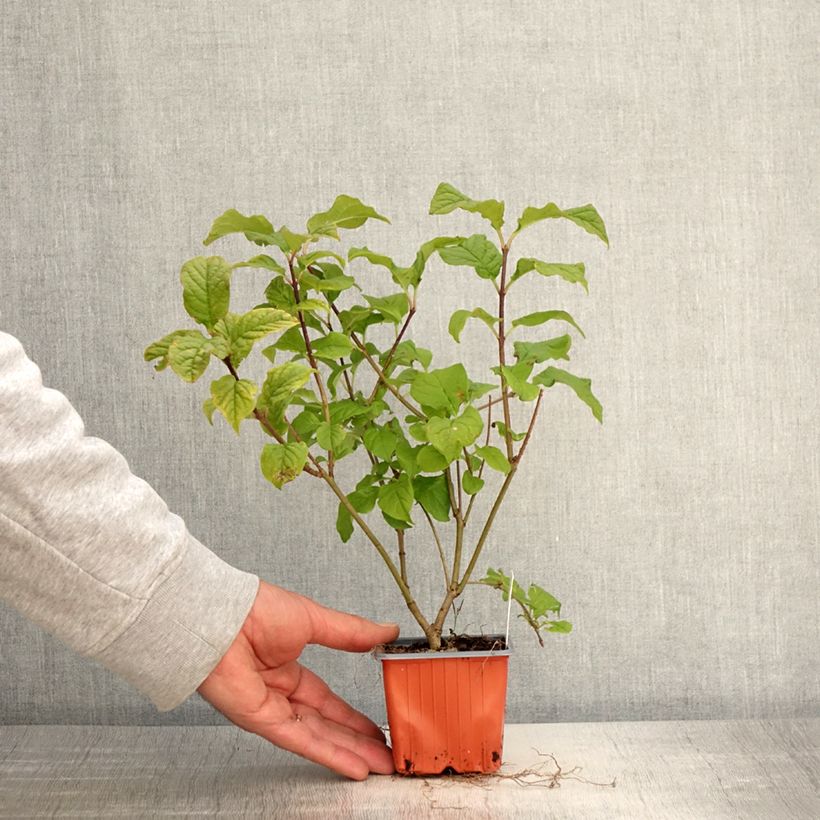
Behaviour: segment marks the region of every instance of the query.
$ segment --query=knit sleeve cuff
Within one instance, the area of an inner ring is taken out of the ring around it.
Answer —
[[[168,711],[179,705],[193,693],[219,662],[239,632],[255,600],[259,581],[256,576],[236,569],[222,560],[189,534],[187,547],[180,562],[167,578],[158,585],[135,620],[108,647],[92,656],[148,696],[160,711]]]

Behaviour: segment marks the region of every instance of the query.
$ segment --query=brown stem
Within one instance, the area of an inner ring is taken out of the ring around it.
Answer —
[[[378,378],[387,388],[409,411],[423,420],[427,420],[426,414],[404,397],[396,387],[390,383],[382,369],[369,352],[362,341],[355,332],[351,331],[350,338],[371,366]],[[338,316],[339,312],[335,305],[331,305],[332,310]]]
[[[540,390],[538,396],[535,407],[524,439],[518,452],[511,460],[511,467],[500,489],[480,535],[472,556],[463,576],[459,582],[454,579],[459,595],[463,591],[474,569],[490,531],[495,517],[519,465],[530,438],[538,412],[543,394],[543,390]]]
[[[500,371],[501,391],[503,405],[505,429],[505,439],[508,461],[513,459],[513,443],[511,435],[511,428],[509,400],[509,393],[506,380],[502,370],[506,366],[505,331],[505,311],[507,264],[509,250],[506,245],[502,245],[502,262],[499,289],[499,302],[498,347]]]
[[[426,518],[433,534],[439,556],[444,574],[446,587],[449,588],[451,581],[450,574],[446,564],[444,552],[438,532],[429,513],[422,507],[422,511]]]
[[[271,424],[265,413],[257,408],[254,408],[253,415],[267,433],[276,440],[279,444],[285,444],[286,440]],[[223,360],[232,376],[238,381],[239,377],[235,367],[228,356]],[[317,478],[320,475],[313,469],[305,466],[305,471]]]
[[[290,273],[291,285],[297,307],[297,314],[306,348],[306,352],[320,396],[325,422],[330,426],[329,401],[319,367],[314,355],[303,312],[298,307],[301,301],[298,284],[293,267],[293,255],[287,259]],[[334,455],[332,449],[328,451],[328,471],[332,477],[334,470]]]
[[[400,567],[400,574],[405,584],[409,583],[408,582],[406,566],[405,539],[405,534],[403,529],[396,529],[397,536]]]
[[[477,410],[481,411],[490,407],[503,401],[503,399],[500,395],[498,398],[492,398],[487,402],[477,407]]]
[[[416,310],[415,305],[409,308],[408,314],[387,355],[384,362],[381,366],[386,375],[386,373],[398,346]],[[372,403],[378,390],[378,380],[367,401],[368,404]]]

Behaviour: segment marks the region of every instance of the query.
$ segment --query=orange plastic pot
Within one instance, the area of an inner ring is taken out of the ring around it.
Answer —
[[[378,652],[377,657],[382,663],[391,744],[396,770],[402,774],[439,774],[445,771],[490,773],[499,769],[502,763],[504,722],[509,658],[509,649],[491,651],[431,652],[393,654]],[[404,639],[395,642],[400,645],[415,642]]]

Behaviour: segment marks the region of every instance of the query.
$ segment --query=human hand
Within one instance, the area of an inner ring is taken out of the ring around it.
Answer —
[[[376,724],[336,695],[323,680],[296,661],[306,644],[313,643],[347,651],[366,652],[378,644],[394,640],[400,632],[397,625],[379,625],[359,617],[323,607],[310,599],[261,581],[256,599],[236,639],[216,667],[199,687],[198,692],[219,711],[241,728],[259,735],[277,745],[353,779],[364,780],[370,772],[388,774],[394,772],[394,764],[383,734]]]

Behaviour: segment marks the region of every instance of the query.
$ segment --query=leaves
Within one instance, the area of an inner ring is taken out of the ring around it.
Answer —
[[[451,414],[455,413],[463,402],[467,400],[470,382],[463,364],[456,364],[449,367],[418,374],[411,385],[410,390],[411,396],[423,406],[433,410],[444,410]]]
[[[453,313],[449,321],[448,330],[450,334],[458,344],[460,341],[460,335],[466,323],[469,318],[478,318],[488,326],[495,336],[496,334],[494,326],[499,320],[482,308],[478,307],[471,311],[469,310],[458,310]]]
[[[434,417],[429,420],[426,426],[428,442],[450,461],[456,459],[463,448],[473,443],[483,430],[483,419],[474,407],[468,406],[461,415],[453,419]]]
[[[502,257],[497,247],[484,236],[480,234],[476,234],[455,244],[446,246],[439,249],[439,255],[445,263],[456,266],[468,266],[474,268],[479,277],[486,279],[495,279],[501,270]]]
[[[568,334],[548,340],[537,342],[527,342],[523,341],[514,343],[514,354],[516,359],[529,364],[542,362],[551,359],[569,359],[568,352],[571,346],[572,340]]]
[[[493,199],[478,201],[468,198],[449,183],[441,182],[437,188],[430,203],[429,214],[447,214],[458,208],[464,211],[478,213],[490,222],[493,228],[498,230],[504,225],[504,203]]]
[[[262,254],[255,256],[249,260],[232,264],[234,268],[251,267],[268,269],[276,273],[284,273],[284,268],[270,256]]]
[[[365,295],[364,297],[372,309],[377,311],[394,323],[398,324],[408,312],[409,308],[409,304],[407,296],[404,292],[383,297],[376,297]]]
[[[356,198],[346,195],[339,195],[328,210],[314,215],[307,222],[307,228],[310,233],[328,236],[338,240],[338,229],[353,229],[360,226],[369,219],[376,219],[387,223],[391,221],[377,212],[370,206],[366,205]]]
[[[288,313],[284,311],[272,308],[256,308],[242,315],[229,314],[215,326],[216,330],[223,330],[228,341],[232,364],[237,365],[249,355],[255,342],[269,334],[293,327],[297,324],[297,320]]]
[[[445,469],[448,465],[449,461],[443,454],[430,444],[426,444],[419,449],[417,456],[417,464],[420,471],[425,472],[439,472]]]
[[[277,424],[282,421],[285,411],[294,393],[310,379],[312,369],[296,362],[290,362],[270,369],[263,384],[256,406],[265,411],[273,423]]]
[[[572,325],[578,330],[582,337],[586,335],[568,312],[560,310],[550,310],[531,313],[513,320],[512,327],[524,326],[529,327],[537,326],[553,320],[562,320]]]
[[[462,485],[464,492],[470,495],[474,495],[482,489],[484,485],[484,480],[469,472],[465,472],[462,477]]]
[[[347,431],[342,425],[323,421],[317,427],[315,431],[316,440],[320,447],[328,451],[335,451],[342,447],[348,435]]]
[[[235,379],[233,375],[227,375],[212,382],[210,390],[213,403],[220,411],[238,434],[241,421],[251,415],[255,406],[255,399],[258,389],[256,383],[243,379]]]
[[[168,365],[168,353],[170,345],[175,339],[186,336],[192,337],[196,337],[204,339],[200,331],[191,329],[172,331],[160,339],[150,344],[144,351],[144,360],[148,362],[156,361],[155,370],[160,371],[164,370]]]
[[[549,218],[565,218],[580,226],[589,233],[598,237],[608,246],[609,242],[604,223],[594,206],[590,204],[562,211],[555,203],[551,202],[541,208],[527,207],[519,219],[516,233],[537,222]]]
[[[354,530],[352,517],[346,506],[340,502],[338,508],[336,523],[336,529],[343,543],[347,543],[351,537]]]
[[[513,580],[501,570],[490,569],[479,582],[502,591],[503,601],[509,600],[510,594],[522,610],[521,616],[535,632],[538,639],[543,647],[543,641],[540,634],[543,631],[567,634],[572,630],[572,625],[567,621],[550,619],[552,614],[560,615],[561,604],[556,598],[539,586],[532,584],[526,593],[518,582]]]
[[[203,242],[205,246],[209,245],[217,239],[233,233],[242,232],[248,240],[258,245],[276,245],[284,250],[287,249],[281,236],[276,232],[268,219],[262,215],[245,216],[235,209],[229,209],[215,219],[209,233]]]
[[[295,479],[302,471],[308,459],[308,447],[302,442],[291,442],[284,444],[266,444],[261,452],[260,465],[263,475],[275,486],[280,489],[285,484]]]
[[[533,379],[534,383],[547,387],[551,387],[556,383],[561,383],[570,387],[583,402],[589,406],[595,418],[602,424],[602,407],[599,401],[593,394],[591,390],[591,380],[576,376],[564,370],[550,366]]]
[[[217,321],[225,316],[228,312],[232,266],[219,256],[205,257],[199,256],[188,261],[181,267],[180,280],[183,286],[183,297],[184,307],[190,316],[210,329]]]
[[[484,460],[487,464],[491,468],[506,475],[510,471],[511,466],[508,460],[501,450],[494,446],[490,445],[476,448],[475,454]]]
[[[523,401],[529,401],[533,400],[538,396],[539,388],[528,381],[530,375],[534,366],[525,362],[520,362],[513,366],[493,367],[492,371],[497,374],[503,374],[506,382],[512,391]]]
[[[336,331],[332,331],[312,341],[311,345],[315,355],[320,358],[333,360],[345,357],[349,355],[353,348],[353,344],[349,338],[342,333]]]
[[[580,284],[588,291],[588,283],[585,277],[585,263],[548,263],[531,258],[520,258],[509,284],[511,285],[523,276],[533,270],[546,277],[553,276],[558,276],[568,282]]]
[[[367,428],[363,435],[363,441],[367,449],[378,458],[385,460],[389,460],[396,450],[398,439],[397,435],[389,427],[381,427],[377,425],[372,425]]]
[[[441,522],[447,522],[451,516],[450,499],[446,480],[444,476],[440,474],[435,476],[416,476],[412,481],[415,499],[431,517]]]
[[[201,333],[195,332],[195,334],[178,336],[169,344],[167,359],[173,371],[185,381],[191,383],[196,381],[204,372],[208,366],[213,347],[212,341],[206,338]]]
[[[410,513],[414,500],[413,487],[409,475],[402,474],[378,489],[378,504],[383,513],[403,523],[412,524]]]

